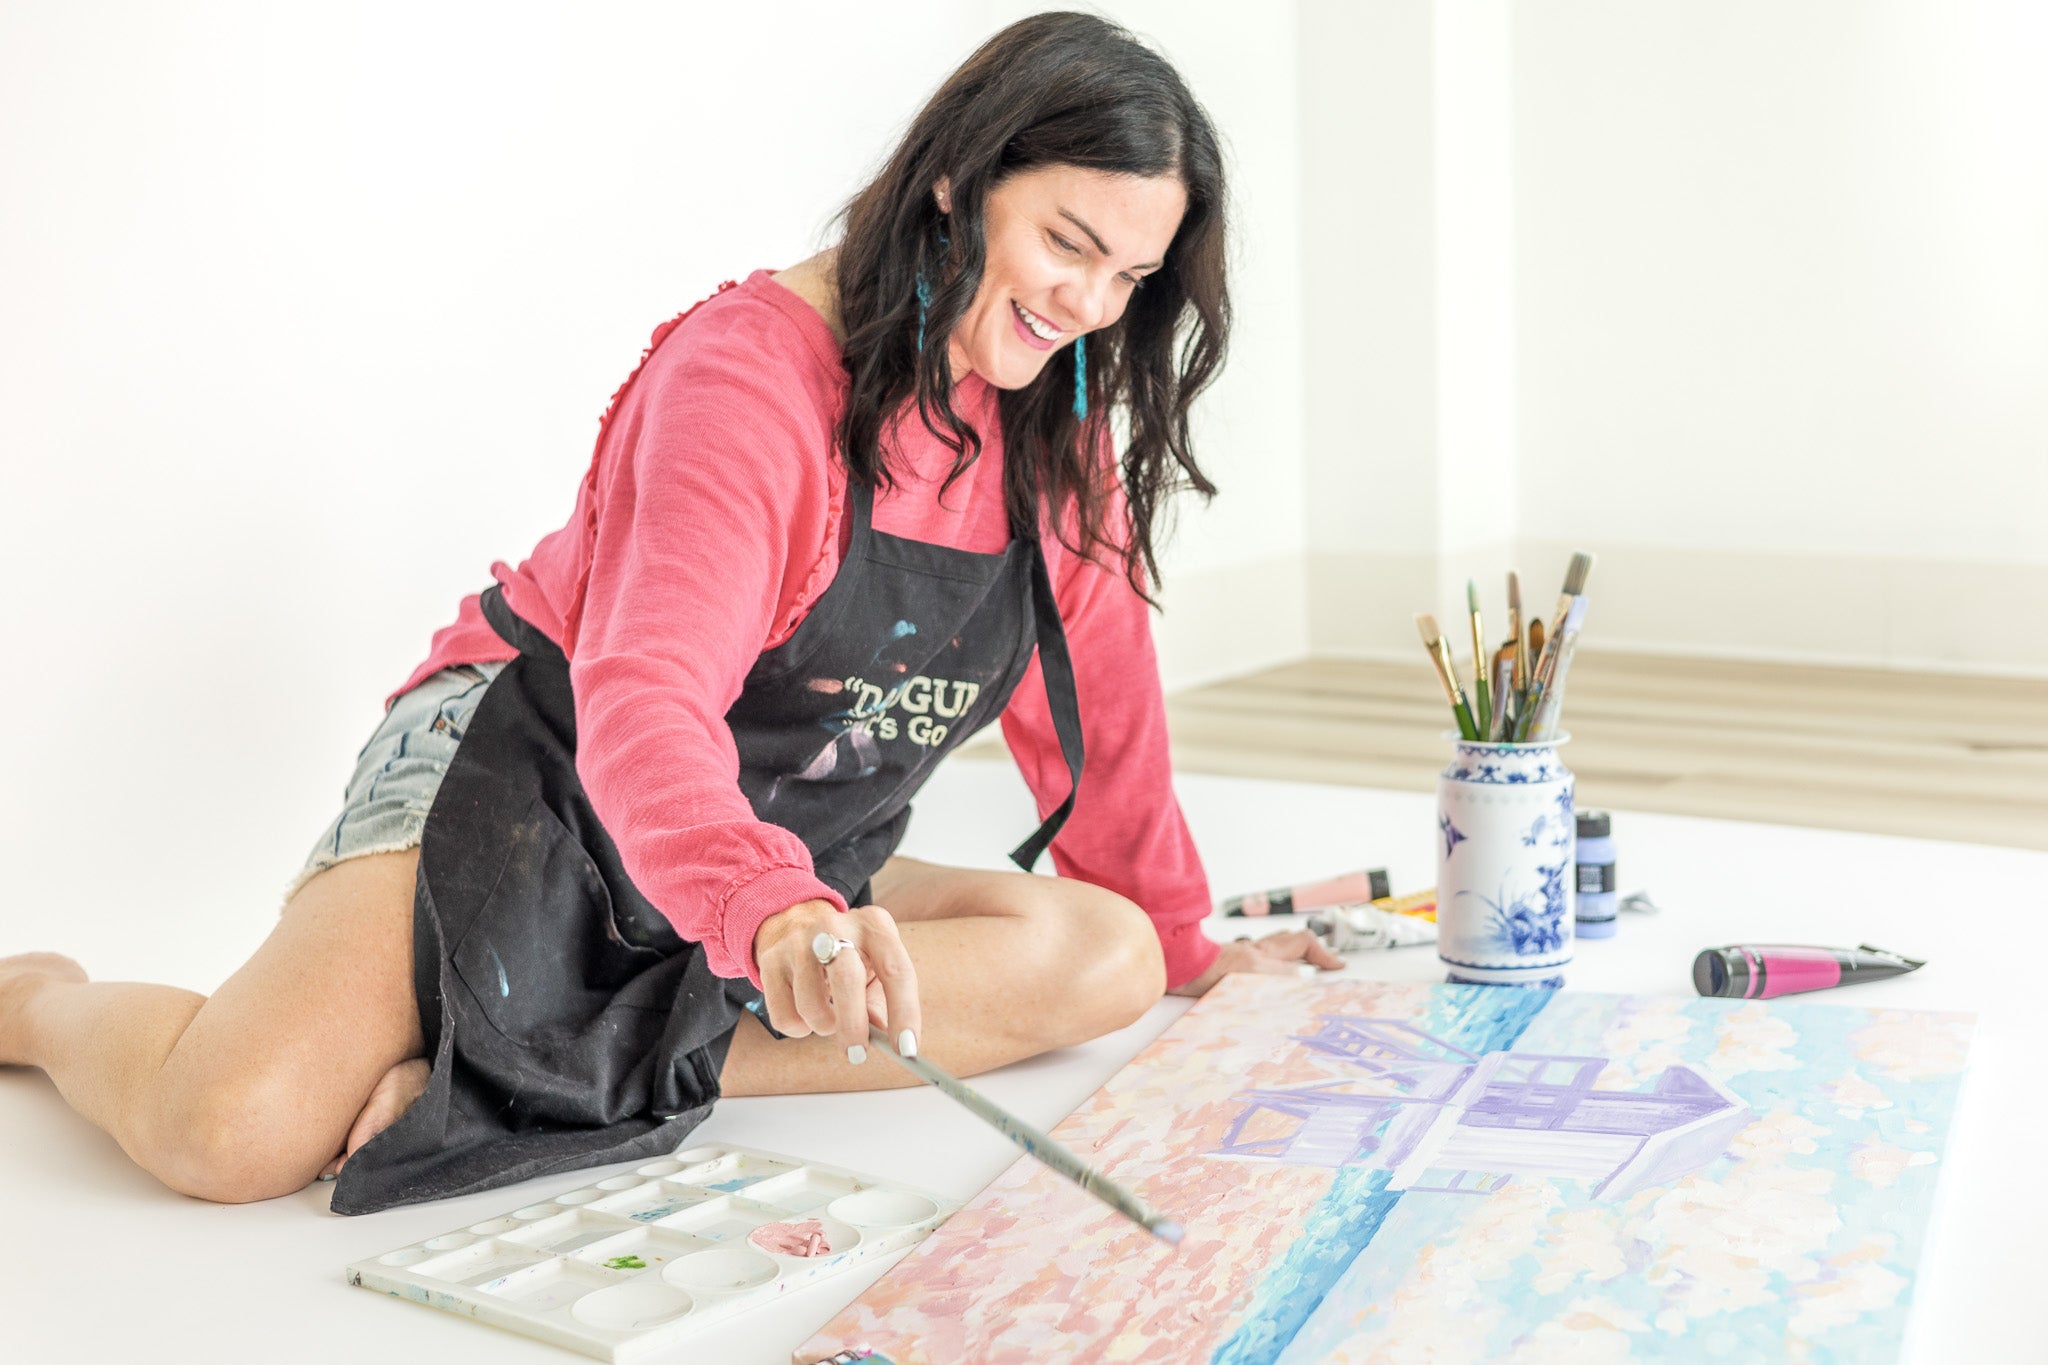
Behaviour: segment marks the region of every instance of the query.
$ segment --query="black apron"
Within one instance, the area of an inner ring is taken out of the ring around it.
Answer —
[[[485,619],[519,654],[485,690],[428,815],[418,868],[414,925],[415,988],[431,1074],[427,1089],[401,1117],[349,1158],[333,1190],[332,1209],[348,1215],[493,1188],[552,1173],[670,1152],[710,1113],[739,1011],[760,1001],[751,982],[715,976],[700,944],[683,940],[630,881],[575,772],[576,728],[567,661],[553,641],[509,610],[496,586],[482,596]],[[759,657],[726,718],[739,748],[740,785],[758,816],[803,838],[820,879],[856,905],[907,829],[910,799],[941,758],[999,715],[1037,652],[1072,785],[1065,801],[1011,857],[1029,871],[1071,811],[1083,761],[1074,675],[1036,528],[1016,528],[1004,553],[978,554],[874,532],[870,489],[851,487],[852,538],[838,575],[788,640]]]

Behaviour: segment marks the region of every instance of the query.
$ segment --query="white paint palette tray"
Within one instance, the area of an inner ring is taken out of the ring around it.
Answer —
[[[786,1291],[920,1241],[960,1206],[925,1192],[800,1159],[734,1147],[701,1145],[543,1202],[348,1266],[349,1283],[473,1318],[606,1360],[629,1360],[684,1340],[698,1327],[770,1301]]]

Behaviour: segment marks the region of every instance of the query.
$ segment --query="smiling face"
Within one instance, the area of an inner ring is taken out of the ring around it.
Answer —
[[[1158,268],[1180,224],[1188,198],[1178,177],[1131,177],[1061,164],[1017,172],[990,191],[985,206],[985,263],[978,292],[950,338],[949,350],[955,382],[971,371],[1000,389],[1020,389],[1032,382],[1057,350],[1118,320],[1145,276]],[[950,202],[943,181],[936,191],[943,209]]]

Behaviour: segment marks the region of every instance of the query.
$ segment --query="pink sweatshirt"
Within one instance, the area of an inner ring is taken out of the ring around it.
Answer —
[[[738,785],[738,750],[724,720],[757,656],[788,638],[834,577],[848,542],[845,469],[831,452],[849,383],[835,336],[813,308],[761,269],[657,330],[642,365],[613,398],[572,517],[516,568],[491,565],[509,607],[561,646],[570,663],[581,781],[635,884],[686,939],[703,943],[714,972],[760,982],[752,940],[766,918],[806,899],[843,900],[815,877],[807,848],[794,833],[756,818]],[[1047,540],[1048,566],[1074,658],[1087,759],[1076,809],[1050,850],[1058,873],[1114,890],[1146,909],[1161,938],[1170,985],[1199,976],[1218,951],[1199,926],[1210,910],[1206,878],[1174,793],[1148,610],[1115,566],[1100,567]],[[954,456],[913,417],[886,446],[899,485],[876,496],[876,530],[980,553],[1000,552],[1008,541],[996,390],[972,374],[956,388],[955,407],[984,437],[983,457],[940,499],[939,485]],[[1003,733],[1043,817],[1065,798],[1068,782],[1036,660],[1002,716]],[[404,688],[447,666],[513,657],[469,595]]]

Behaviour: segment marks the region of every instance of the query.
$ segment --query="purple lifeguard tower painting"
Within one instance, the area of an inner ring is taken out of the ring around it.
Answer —
[[[1319,1030],[1293,1039],[1345,1075],[1324,1083],[1242,1093],[1246,1109],[1210,1156],[1331,1167],[1358,1166],[1389,1171],[1386,1189],[1486,1195],[1502,1189],[1517,1175],[1594,1180],[1593,1198],[1615,1200],[1693,1173],[1712,1163],[1751,1119],[1750,1106],[1703,1070],[1683,1062],[1664,1068],[1645,1090],[1595,1089],[1611,1058],[1507,1052],[1474,1055],[1401,1019],[1322,1015]]]
[[[807,1362],[864,1342],[894,1361],[1170,1365],[1546,1365],[1711,1359],[1881,1365],[1899,1360],[1916,1270],[1973,1027],[1973,1016],[1791,1000],[1756,1001],[1231,975],[1053,1131],[1057,1138],[1188,1228],[1170,1248],[1032,1160],[1017,1162],[796,1353]]]

